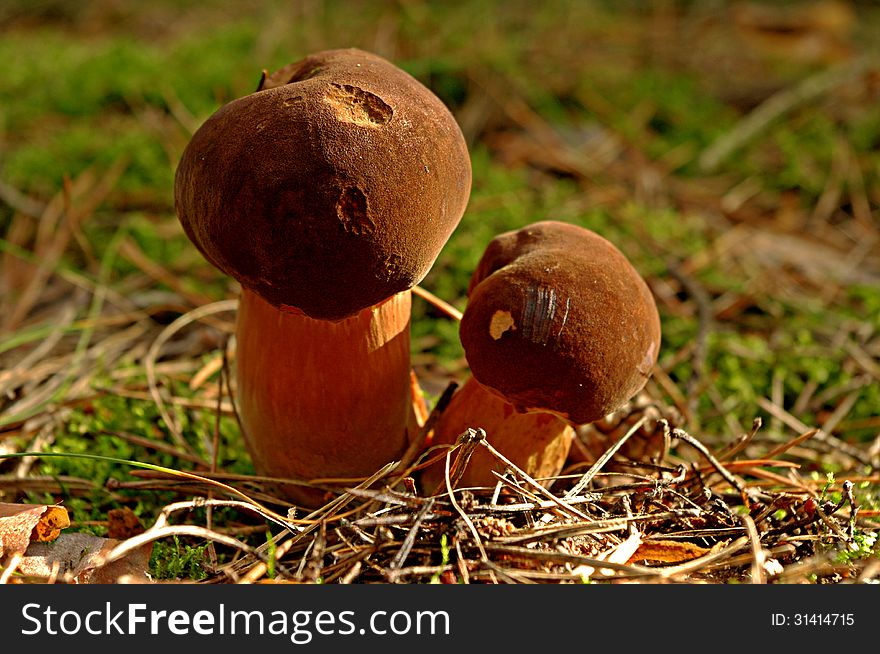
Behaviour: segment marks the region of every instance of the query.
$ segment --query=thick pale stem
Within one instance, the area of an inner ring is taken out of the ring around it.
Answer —
[[[412,400],[409,327],[411,296],[409,290],[340,322],[317,321],[302,315],[280,311],[252,292],[243,289],[238,315],[236,335],[237,402],[245,438],[258,474],[303,480],[369,477],[388,462],[400,459],[417,427]],[[289,485],[283,489],[288,498],[301,504],[316,505],[324,500],[320,493]]]
[[[550,413],[538,412],[520,413],[509,403],[470,377],[456,393],[436,424],[431,445],[454,444],[466,428],[483,428],[490,443],[510,460],[533,478],[552,477],[561,471],[569,452],[574,435],[574,429],[569,423]],[[494,486],[497,481],[491,470],[504,473],[504,465],[481,446],[474,453],[458,486]],[[430,493],[444,480],[444,465],[443,460],[424,471],[421,482],[424,492]]]

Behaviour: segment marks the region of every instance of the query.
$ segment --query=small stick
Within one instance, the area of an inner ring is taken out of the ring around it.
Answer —
[[[749,515],[742,515],[741,520],[745,527],[751,545],[752,553],[751,583],[756,584],[766,584],[766,576],[764,570],[764,565],[766,561],[766,554],[761,545],[755,522]]]
[[[707,565],[705,570],[711,570],[726,567],[733,567],[747,564],[755,560],[752,553],[734,556],[723,562]],[[790,543],[782,543],[770,548],[768,553],[775,558],[792,556],[796,550],[795,546]]]
[[[625,517],[619,517],[602,519],[586,524],[572,524],[544,527],[522,535],[514,535],[501,538],[496,542],[524,544],[532,542],[550,540],[558,540],[580,536],[588,536],[596,534],[606,534],[626,529],[631,531],[636,523],[650,524],[680,517],[678,513],[671,511],[665,511],[654,514],[636,514]]]
[[[360,560],[354,562],[354,564],[344,576],[340,579],[339,584],[350,584],[358,577],[360,573],[362,568],[362,564]]]
[[[457,485],[464,473],[476,447],[480,443],[486,443],[486,432],[481,428],[468,428],[458,438],[457,446],[447,452],[446,458],[448,463],[452,451],[459,450],[452,468],[451,484],[453,488]],[[430,495],[437,495],[442,491],[447,480],[443,480],[433,491]]]
[[[537,582],[531,580],[518,573],[519,572],[509,568],[505,569],[491,561],[487,561],[486,567],[490,573],[497,574],[500,579],[506,583],[511,584],[536,584]]]
[[[182,460],[188,461],[204,468],[208,468],[210,465],[199,456],[178,449],[166,442],[152,439],[127,432],[105,429],[101,429],[98,433],[110,436],[124,440],[145,448],[168,454]]]
[[[580,479],[563,497],[566,500],[579,494],[591,483],[593,479],[604,466],[614,455],[630,437],[634,435],[647,421],[647,417],[643,416],[640,420],[635,423],[631,428],[602,455]],[[669,423],[663,420],[667,427]]]
[[[845,503],[849,502],[851,508],[850,525],[854,522],[855,506],[855,500],[852,492],[853,484],[850,480],[845,480],[842,484],[842,494],[839,502],[831,507],[827,512],[817,505],[816,511],[823,522],[839,537],[846,542],[852,542],[852,528],[848,525],[848,533],[844,533],[840,527],[829,517],[841,509]]]
[[[549,491],[542,485],[508,459],[490,444],[485,437],[485,432],[482,433],[484,437],[479,443],[488,449],[491,454],[509,468],[514,471],[540,494],[547,498],[570,515],[571,515],[583,520],[590,520],[589,516],[571,506],[566,502],[567,496],[563,498],[558,497]]]
[[[674,438],[684,441],[699,451],[719,474],[734,488],[738,491],[743,498],[745,504],[748,505],[747,501],[748,496],[745,488],[740,480],[732,474],[709,452],[708,448],[691,435],[679,428],[672,428],[669,434]],[[668,421],[660,419],[665,431],[670,429]]]
[[[850,542],[852,542],[854,538],[855,525],[859,511],[859,507],[856,503],[853,491],[853,484],[850,480],[845,480],[842,485],[843,494],[850,507],[850,519],[848,524],[847,533]]]
[[[431,304],[453,319],[460,322],[463,316],[462,312],[453,306],[419,285],[415,285],[412,289],[413,294],[417,295]]]
[[[819,429],[812,429],[803,433],[791,440],[778,446],[765,455],[764,459],[772,459],[804,441],[812,437],[818,433]]]
[[[458,569],[463,584],[470,584],[470,577],[465,558],[461,549],[461,544],[460,539],[456,537],[455,539],[456,561],[456,566]]]
[[[321,574],[323,567],[323,559],[326,547],[326,521],[321,521],[316,538],[312,541],[310,550],[307,550],[308,555],[303,557],[301,568],[296,575],[307,582],[313,583],[317,581]]]
[[[190,510],[197,508],[214,506],[215,507],[232,507],[252,512],[257,515],[265,519],[271,519],[256,506],[250,503],[234,500],[207,499],[199,497],[192,500],[173,503],[163,507],[151,529],[157,529],[167,526],[168,522],[168,518],[171,514],[179,511]]]
[[[496,484],[494,489],[493,494],[490,500],[490,505],[497,505],[503,485],[502,481],[500,479]]]
[[[392,582],[396,581],[400,575],[402,565],[412,549],[422,522],[433,506],[434,502],[434,498],[429,498],[418,512],[412,525],[399,550],[389,565],[389,569],[388,580]]]
[[[535,503],[539,502],[540,498],[536,495],[523,487],[514,480],[508,478],[495,470],[490,471],[498,480],[496,484],[495,489],[500,491],[500,487],[504,487],[509,488],[520,495],[522,499]],[[551,502],[551,506],[556,504]]]
[[[866,466],[872,466],[871,458],[859,448],[853,446],[819,429],[812,437],[815,442],[821,443],[832,450],[845,454],[856,461]],[[809,431],[809,427],[778,405],[763,397],[758,397],[757,402],[759,406],[778,418],[785,424],[801,433]]]
[[[189,291],[181,281],[181,277],[166,269],[158,263],[147,256],[138,246],[131,236],[126,236],[119,246],[119,253],[148,276],[156,281],[169,287],[178,295],[195,307],[209,304],[213,301],[210,296],[196,292]]]
[[[236,583],[245,584],[253,584],[265,575],[268,569],[267,561],[259,560],[248,572],[238,579]],[[277,546],[275,551],[276,571],[278,568],[277,561],[284,557],[294,543],[294,539],[288,539]]]
[[[458,503],[455,498],[453,489],[450,478],[450,452],[447,452],[445,463],[445,473],[446,491],[451,503],[463,520],[471,532],[481,556],[481,562],[485,563],[488,562],[488,557],[477,530],[471,519]],[[498,583],[495,579],[493,574],[493,582]]]
[[[23,552],[17,551],[11,554],[6,567],[0,575],[0,585],[6,585],[11,577],[18,567],[23,557]]]
[[[396,578],[417,575],[437,575],[444,572],[453,570],[453,567],[450,563],[445,565],[430,565],[412,566],[405,568],[400,568],[397,572]]]
[[[549,500],[537,500],[539,501],[514,504],[501,504],[493,503],[486,505],[473,507],[474,512],[481,513],[517,513],[527,511],[544,510],[553,508],[558,505],[554,502]],[[571,505],[593,502],[601,499],[601,495],[597,493],[590,493],[589,494],[573,497],[566,501]],[[495,488],[502,486],[500,483]]]
[[[449,404],[458,386],[458,382],[452,381],[447,386],[435,404],[421,428],[418,435],[409,446],[395,469],[401,472],[390,485],[393,488],[405,477],[411,473],[410,467],[423,448],[428,437],[440,416]]]
[[[746,448],[751,441],[752,441],[762,425],[762,418],[756,417],[753,421],[752,430],[744,434],[732,445],[727,449],[719,454],[717,458],[723,461],[727,461]],[[772,458],[772,455],[765,458]]]
[[[851,542],[846,534],[837,523],[832,520],[830,516],[839,508],[840,504],[827,513],[819,506],[816,507],[816,513],[824,524],[836,535],[844,542]]]
[[[261,72],[261,76],[257,86],[254,92],[260,92],[263,88],[265,81],[268,76],[268,70],[264,68]]]

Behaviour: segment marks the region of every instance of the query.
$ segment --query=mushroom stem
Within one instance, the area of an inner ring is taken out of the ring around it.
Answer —
[[[434,431],[431,445],[452,445],[467,428],[483,428],[490,443],[507,458],[533,478],[552,477],[560,472],[566,460],[575,434],[574,429],[568,422],[551,413],[539,411],[521,412],[508,402],[476,381],[473,377],[469,377],[453,397],[449,405],[439,418]],[[479,448],[473,455],[458,485],[463,486],[494,486],[498,480],[491,471],[504,472],[504,466],[484,448]],[[430,494],[444,479],[446,464],[442,461],[425,470],[421,480],[423,491]]]
[[[302,314],[278,310],[252,291],[242,289],[236,329],[237,402],[245,439],[257,474],[302,480],[356,478],[370,475],[402,455],[418,427],[410,363],[410,291],[405,291],[339,322],[312,319]],[[284,496],[303,505],[316,506],[326,500],[322,492],[299,485],[284,489]]]

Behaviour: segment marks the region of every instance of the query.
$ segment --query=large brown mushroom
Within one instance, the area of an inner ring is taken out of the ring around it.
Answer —
[[[657,360],[661,338],[659,314],[648,286],[624,255],[606,239],[580,226],[547,220],[496,237],[489,244],[471,280],[468,303],[461,322],[460,336],[472,375],[454,397],[435,427],[433,444],[451,444],[468,428],[483,428],[494,447],[531,476],[553,476],[561,470],[574,434],[572,426],[597,420],[624,404],[644,386]],[[494,485],[493,469],[503,473],[503,468],[487,451],[476,452],[460,481],[466,485]],[[430,467],[423,476],[423,487],[430,493],[442,479],[443,465]]]
[[[470,192],[471,170],[467,147],[456,121],[442,102],[420,82],[382,58],[358,49],[319,52],[265,77],[258,91],[222,106],[193,136],[180,161],[175,180],[176,210],[188,236],[211,263],[239,281],[242,287],[236,334],[237,399],[245,438],[258,473],[286,479],[353,478],[367,476],[402,454],[417,423],[412,410],[409,339],[410,289],[426,275],[463,213]],[[312,491],[287,489],[290,499],[314,505],[323,498]]]

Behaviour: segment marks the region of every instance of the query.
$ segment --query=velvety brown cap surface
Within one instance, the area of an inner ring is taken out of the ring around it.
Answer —
[[[269,75],[259,91],[222,106],[193,136],[176,171],[175,192],[176,211],[188,236],[210,262],[276,306],[295,308],[314,318],[336,320],[348,317],[418,283],[425,276],[463,214],[470,191],[471,169],[466,143],[451,113],[433,93],[408,74],[376,55],[352,49],[320,52]]]
[[[576,424],[591,422],[618,408],[644,386],[658,357],[661,335],[660,322],[655,302],[644,280],[615,246],[595,233],[571,224],[548,221],[500,235],[491,241],[471,281],[468,304],[461,323],[460,335],[471,371],[477,381],[504,397],[520,410],[549,409]]]

